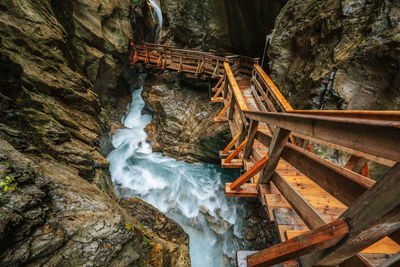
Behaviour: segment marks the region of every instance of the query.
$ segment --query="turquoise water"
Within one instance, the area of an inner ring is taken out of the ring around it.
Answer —
[[[224,183],[237,177],[238,173],[221,169],[220,167],[210,164],[192,164],[166,157],[159,153],[153,153],[151,147],[146,141],[147,137],[144,128],[152,119],[151,115],[142,115],[141,112],[145,104],[141,98],[141,89],[132,93],[133,100],[128,108],[128,112],[122,123],[128,128],[118,130],[112,141],[115,149],[108,157],[113,181],[119,193],[125,196],[136,196],[151,204],[181,225],[190,237],[190,254],[193,267],[209,266],[228,266],[227,258],[234,258],[236,250],[243,246],[242,235],[243,219],[245,215],[244,206],[236,199],[226,197],[224,193]]]

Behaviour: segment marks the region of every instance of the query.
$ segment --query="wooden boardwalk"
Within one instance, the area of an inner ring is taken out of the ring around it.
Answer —
[[[249,266],[268,266],[279,262],[284,266],[310,266],[315,264],[349,266],[376,266],[400,250],[400,163],[400,111],[297,111],[293,109],[267,75],[258,64],[258,60],[236,55],[211,53],[176,49],[170,47],[152,44],[144,44],[131,49],[131,63],[142,62],[149,66],[173,70],[194,77],[220,78],[213,90],[214,95],[210,101],[223,103],[224,107],[215,119],[215,123],[229,123],[233,139],[220,154],[222,168],[241,168],[244,174],[233,183],[226,183],[226,195],[236,197],[258,197],[264,206],[270,221],[275,223],[281,244],[258,252],[238,252],[238,260]],[[348,153],[352,156],[346,166],[339,166],[313,153],[310,142],[315,143]],[[376,183],[369,178],[367,159],[391,168],[389,172]],[[365,211],[370,213],[361,223],[356,218],[364,216]],[[397,219],[399,224],[387,224]],[[382,196],[387,194],[387,200]]]

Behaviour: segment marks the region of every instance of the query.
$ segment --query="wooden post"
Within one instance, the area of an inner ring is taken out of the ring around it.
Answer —
[[[280,157],[284,148],[287,143],[290,134],[290,130],[282,129],[284,128],[278,128],[278,126],[275,130],[274,135],[272,139],[272,141],[268,151],[268,157],[269,159],[267,165],[259,179],[258,184],[260,184],[267,183],[270,179],[280,159]]]
[[[255,136],[258,128],[259,122],[254,120],[251,120],[250,122],[250,126],[247,137],[248,142],[244,151],[244,159],[249,159],[252,149],[254,142]]]
[[[230,120],[234,119],[233,118],[235,107],[236,101],[234,95],[233,97],[233,92],[231,96],[230,105],[228,119]]]

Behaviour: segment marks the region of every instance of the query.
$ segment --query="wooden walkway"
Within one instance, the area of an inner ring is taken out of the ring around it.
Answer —
[[[258,197],[266,210],[270,221],[274,222],[280,238],[280,244],[259,252],[238,252],[238,261],[249,266],[267,266],[280,263],[284,266],[310,266],[315,264],[349,266],[377,266],[392,255],[400,252],[400,164],[400,111],[297,111],[292,108],[268,76],[258,64],[258,60],[236,55],[211,53],[176,49],[171,47],[145,43],[140,46],[132,46],[131,63],[142,62],[149,66],[178,71],[192,77],[220,78],[212,90],[215,94],[210,101],[223,103],[224,107],[215,119],[215,123],[229,123],[233,139],[220,154],[222,168],[241,168],[244,174],[233,183],[226,183],[226,195],[237,197]],[[339,166],[312,153],[311,142],[349,153],[351,157],[346,166]],[[391,167],[390,171],[376,183],[369,178],[367,160]],[[365,212],[370,212],[363,222],[354,222]],[[397,220],[398,224],[389,226],[387,222]],[[396,186],[385,188],[391,183]],[[387,199],[381,197],[387,193]]]

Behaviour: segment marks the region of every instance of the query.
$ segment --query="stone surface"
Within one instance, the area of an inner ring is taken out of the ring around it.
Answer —
[[[202,84],[197,80],[191,80],[181,77],[177,74],[161,74],[159,73],[147,79],[142,94],[144,101],[151,107],[154,112],[153,122],[145,128],[148,134],[148,140],[153,146],[153,150],[161,152],[165,155],[190,162],[202,161],[215,163],[219,163],[219,151],[223,149],[229,142],[231,138],[228,124],[218,124],[214,123],[214,119],[222,108],[221,104],[211,104],[208,91],[208,83]]]
[[[373,110],[400,109],[400,1],[374,0],[369,1],[349,0],[344,1],[336,0],[323,1],[319,0],[307,0],[303,1],[289,0],[277,19],[269,51],[271,62],[272,78],[289,99],[290,103],[296,108],[355,109],[369,109]]]
[[[161,41],[180,46],[186,46],[203,50],[214,49],[243,54],[255,57],[262,57],[265,41],[265,36],[270,33],[273,28],[275,18],[287,0],[274,0],[270,1],[256,0],[249,1],[235,0],[206,0],[202,1],[182,0],[160,0],[164,19],[163,31],[161,37]]]
[[[129,40],[139,41],[155,25],[146,1],[115,0],[15,1],[5,0],[0,2],[0,167],[1,181],[8,175],[16,180],[16,191],[3,192],[0,196],[0,266],[135,266],[152,265],[155,254],[163,262],[172,262],[177,266],[188,266],[188,244],[179,244],[180,248],[173,252],[181,251],[176,258],[170,248],[179,245],[162,239],[150,228],[143,230],[137,220],[131,216],[118,204],[105,157],[112,147],[109,136],[112,121],[116,125],[130,100],[130,91],[140,86],[137,71],[129,68],[126,56]],[[160,245],[164,248],[162,255],[158,253]]]

